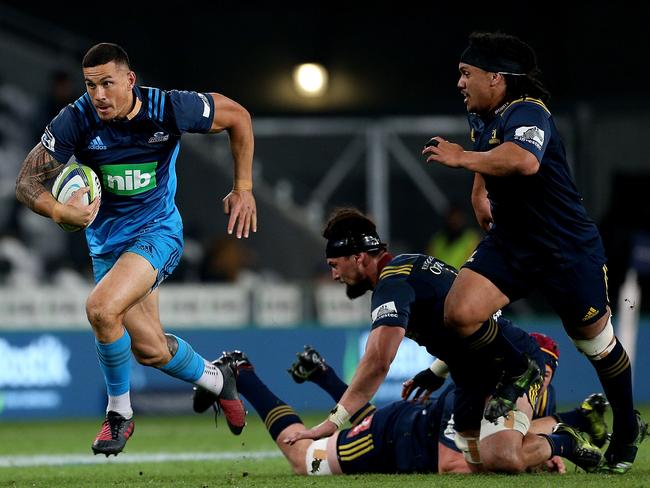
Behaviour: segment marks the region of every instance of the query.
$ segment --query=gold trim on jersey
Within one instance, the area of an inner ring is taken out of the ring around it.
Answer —
[[[354,426],[356,426],[368,417],[368,415],[376,410],[376,407],[373,405],[369,405],[365,410],[358,415],[356,415],[356,420],[350,424]]]
[[[545,389],[541,395],[539,395],[538,402],[535,408],[535,412],[537,417],[542,417],[546,409],[546,408],[548,401],[548,389]]]
[[[374,449],[373,438],[372,434],[370,433],[348,444],[338,446],[338,453],[341,461],[351,461],[360,457],[373,449]]]
[[[550,116],[551,113],[542,100],[534,98],[528,97],[521,97],[523,98],[516,99],[510,102],[504,107],[501,108],[500,117],[513,105],[517,103],[526,102],[530,102],[542,107]]]
[[[413,264],[405,264],[407,265],[395,266],[388,266],[384,267],[379,277],[380,280],[388,276],[397,275],[399,274],[410,275],[412,271]]]

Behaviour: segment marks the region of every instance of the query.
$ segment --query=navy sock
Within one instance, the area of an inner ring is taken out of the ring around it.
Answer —
[[[346,390],[348,385],[340,379],[334,370],[329,365],[325,371],[318,371],[309,379],[323,389],[327,393],[331,396],[334,401],[338,402]],[[367,416],[373,413],[376,409],[372,404],[367,403],[350,417],[350,422],[352,425],[356,425]]]
[[[278,436],[286,427],[296,423],[303,424],[300,418],[292,408],[276,396],[268,388],[259,378],[253,368],[249,369],[240,369],[237,381],[237,389],[252,405],[264,423],[272,438],[276,440]]]
[[[631,444],[637,436],[637,421],[634,413],[632,389],[631,367],[629,357],[617,338],[617,343],[607,356],[599,360],[589,359],[596,370],[605,394],[611,406],[613,414],[613,438],[619,444]]]
[[[507,375],[513,377],[520,375],[527,369],[527,362],[523,353],[513,345],[503,333],[497,321],[491,317],[488,321],[484,322],[478,330],[464,339],[465,343],[471,351],[479,353],[484,357],[493,359],[498,358],[503,358],[503,365]]]
[[[565,457],[573,451],[575,447],[575,441],[572,437],[568,435],[554,434],[538,434],[547,439],[550,445],[551,449],[551,456],[560,456]]]
[[[581,413],[580,408],[577,408],[570,411],[558,413],[554,415],[554,418],[560,422],[564,423],[581,431],[588,431],[590,428],[590,424],[585,415]]]

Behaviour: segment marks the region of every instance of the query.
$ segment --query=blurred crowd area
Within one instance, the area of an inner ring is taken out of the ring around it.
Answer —
[[[36,99],[19,86],[0,79],[0,286],[25,287],[38,285],[71,286],[92,284],[92,271],[83,232],[65,233],[49,220],[35,214],[18,203],[15,197],[15,178],[26,155],[40,138],[44,128],[60,109],[77,98],[82,87],[67,71],[53,71],[49,76],[49,88],[44,96]],[[226,234],[224,218],[217,228],[198,225],[205,214],[195,202],[198,191],[188,176],[179,180],[179,205],[185,221],[185,251],[180,265],[169,279],[170,283],[232,283],[251,288],[262,283],[322,283],[330,279],[318,235],[313,233],[308,245],[295,242],[292,249],[282,239],[297,239],[298,232],[283,228],[282,218],[267,227],[264,199],[259,198],[261,235],[253,235],[250,240],[238,240]],[[456,266],[462,265],[482,234],[475,222],[469,200],[469,189],[458,191],[452,187],[446,212],[437,214],[418,201],[412,189],[401,188],[399,181],[391,179],[392,252],[419,252],[432,254]],[[647,237],[649,205],[637,200],[648,175],[617,174],[606,191],[614,196],[598,221],[609,256],[610,296],[614,302],[633,262],[635,253],[645,254],[647,247],[637,245]],[[301,180],[304,163],[294,170],[288,156],[284,160],[285,165],[270,164],[262,157],[257,163],[260,174],[265,161],[264,178],[274,183],[275,211],[285,211],[287,223],[296,206],[283,208],[282,202],[294,199],[299,206],[301,184],[306,192],[320,182],[313,171],[309,175],[313,180]],[[358,200],[359,189],[348,183],[349,189],[341,188],[329,209],[336,204],[353,203],[366,210],[364,199]],[[516,308],[523,313],[552,313],[540,297],[534,296]],[[266,139],[258,144],[258,153],[279,153],[274,141]],[[650,290],[647,275],[641,272],[636,277],[642,289]],[[421,219],[413,207],[419,207],[428,218]],[[634,303],[645,311],[650,310],[649,303]],[[597,198],[592,189],[587,191],[589,199]],[[400,198],[400,194],[410,194],[408,199]]]

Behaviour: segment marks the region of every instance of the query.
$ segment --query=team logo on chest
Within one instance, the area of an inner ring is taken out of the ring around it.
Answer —
[[[101,165],[100,167],[102,174],[102,187],[107,191],[114,194],[127,196],[140,194],[152,190],[157,186],[156,175],[157,161],[147,163],[142,163]]]
[[[501,143],[501,141],[497,136],[497,130],[496,128],[492,130],[490,140],[489,138],[488,144],[492,145]]]
[[[148,143],[157,143],[164,142],[168,140],[169,140],[169,134],[165,134],[164,132],[155,132],[153,136],[149,138]]]

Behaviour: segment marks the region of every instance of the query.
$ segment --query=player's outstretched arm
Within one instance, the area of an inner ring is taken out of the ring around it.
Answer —
[[[89,188],[83,188],[75,192],[65,205],[58,202],[45,187],[45,182],[57,176],[65,166],[54,159],[40,142],[28,154],[21,167],[16,182],[16,196],[19,201],[35,212],[51,219],[58,223],[62,223],[84,227],[92,221],[99,208],[100,198],[95,199],[90,205],[85,205],[82,201],[83,194],[88,192]]]
[[[233,189],[223,200],[225,213],[230,215],[227,230],[230,235],[236,229],[236,234],[238,238],[249,236],[249,230],[256,232],[257,226],[256,203],[252,192],[253,186],[252,169],[254,142],[251,117],[247,110],[236,102],[218,93],[211,93],[215,104],[214,117],[211,132],[227,131],[229,135],[230,145],[234,163],[234,180]]]
[[[332,411],[328,419],[312,429],[295,433],[285,439],[285,443],[292,444],[301,439],[319,439],[331,435],[348,420],[351,412],[356,412],[363,406],[369,402],[385,378],[406,331],[402,327],[380,326],[372,330],[367,340],[365,352],[358,366],[352,381],[336,406]]]

